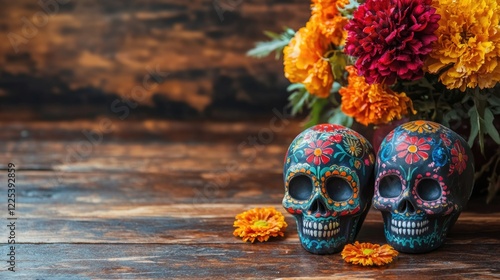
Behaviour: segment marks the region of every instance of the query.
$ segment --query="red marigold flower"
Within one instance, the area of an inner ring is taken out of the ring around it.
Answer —
[[[426,57],[432,50],[431,44],[438,39],[433,33],[438,27],[439,15],[435,13],[436,9],[430,6],[432,0],[367,0],[364,4],[360,5],[353,18],[346,27],[348,34],[345,50],[347,54],[357,57],[356,66],[360,75],[364,76],[369,84],[378,83],[393,84],[397,78],[408,80],[416,80],[423,76],[422,68]]]

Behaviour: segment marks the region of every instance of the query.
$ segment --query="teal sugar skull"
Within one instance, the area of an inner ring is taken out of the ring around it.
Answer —
[[[293,215],[297,223],[297,229],[302,246],[308,251],[315,254],[329,254],[341,251],[344,245],[353,242],[369,209],[373,192],[372,175],[375,159],[372,147],[364,137],[350,129],[339,125],[321,124],[308,129],[299,134],[292,142],[285,157],[284,172],[285,193],[283,201],[284,208]]]
[[[400,252],[413,253],[421,253],[433,250],[442,245],[449,230],[455,222],[466,204],[472,192],[474,176],[474,170],[472,154],[468,145],[458,134],[439,124],[426,121],[414,121],[399,126],[387,135],[381,145],[377,156],[375,190],[373,201],[374,207],[382,212],[385,235],[388,243]]]

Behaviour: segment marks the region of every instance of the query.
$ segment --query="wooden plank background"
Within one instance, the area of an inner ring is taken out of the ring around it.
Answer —
[[[294,0],[284,1],[204,0],[186,1],[164,0],[123,1],[75,0],[42,0],[43,6],[32,0],[3,1],[0,14],[0,110],[9,110],[11,104],[25,104],[29,113],[37,117],[84,116],[110,111],[110,103],[118,97],[135,100],[141,105],[138,110],[144,110],[149,115],[172,118],[206,117],[230,119],[267,114],[274,106],[281,107],[286,103],[287,94],[285,90],[288,83],[283,74],[282,61],[275,61],[273,57],[261,60],[246,57],[245,53],[258,41],[266,39],[263,30],[280,32],[285,25],[297,29],[306,22],[310,13],[308,1]],[[153,89],[142,91],[139,98],[134,98],[134,90],[154,68],[160,81]],[[72,110],[66,110],[69,105],[74,105]]]
[[[82,131],[99,132],[102,126],[99,121],[81,121],[63,121],[1,122],[0,171],[1,196],[6,195],[7,165],[10,161],[16,164],[18,202],[16,238],[16,273],[0,270],[0,279],[53,279],[126,279],[205,278],[316,278],[351,279],[356,278],[407,279],[494,279],[500,276],[500,200],[488,206],[484,205],[484,197],[475,197],[452,230],[444,246],[433,252],[425,254],[401,254],[395,262],[383,268],[364,268],[344,263],[339,254],[320,256],[310,254],[301,248],[293,218],[282,209],[283,184],[281,174],[283,156],[288,144],[301,129],[299,122],[289,122],[265,144],[258,139],[254,145],[247,142],[269,127],[269,123],[179,122],[157,120],[113,122],[110,130],[86,150],[84,143],[90,143]],[[242,211],[261,206],[274,206],[284,214],[289,225],[285,236],[266,243],[248,244],[232,236],[234,216]],[[371,210],[357,240],[385,244],[380,213]],[[0,228],[1,257],[7,253],[7,226]],[[3,205],[0,217],[6,221],[7,213]]]

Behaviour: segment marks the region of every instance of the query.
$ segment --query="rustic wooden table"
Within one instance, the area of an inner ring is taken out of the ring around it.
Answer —
[[[2,122],[0,153],[2,170],[0,175],[2,203],[0,207],[4,226],[0,226],[2,269],[0,279],[68,279],[239,278],[285,278],[292,277],[350,279],[354,278],[415,279],[454,279],[461,278],[486,279],[500,278],[500,200],[496,200],[493,205],[484,206],[482,197],[473,199],[449,235],[446,244],[434,252],[423,254],[401,254],[393,264],[379,268],[358,267],[343,262],[339,254],[324,256],[312,255],[301,248],[295,228],[295,220],[280,207],[283,191],[281,173],[283,156],[288,144],[301,129],[295,122],[273,124],[269,122],[249,123],[188,123],[164,121],[125,121],[105,118],[93,121]],[[274,206],[285,214],[289,226],[284,237],[264,243],[248,244],[232,236],[234,215],[255,206]],[[369,214],[358,237],[361,242],[384,243],[381,215],[373,210]],[[10,215],[7,209],[8,163],[15,164],[16,211]],[[8,271],[12,244],[6,243],[13,234],[15,243],[15,272]],[[15,221],[15,229],[12,233],[8,225]]]

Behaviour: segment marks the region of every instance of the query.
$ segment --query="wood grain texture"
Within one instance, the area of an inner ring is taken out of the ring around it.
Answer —
[[[382,268],[360,267],[345,263],[338,254],[326,256],[313,255],[308,253],[297,244],[282,244],[278,241],[261,244],[205,244],[193,245],[171,244],[19,244],[19,257],[25,260],[19,267],[18,277],[55,277],[59,279],[145,279],[168,279],[172,278],[207,279],[271,278],[338,279],[462,279],[497,279],[499,271],[497,259],[485,258],[485,246],[445,245],[438,250],[424,255],[400,254],[396,262]],[[488,252],[499,255],[500,245],[488,245]]]
[[[25,122],[1,123],[0,146],[0,183],[4,194],[8,162],[18,163],[16,187],[18,196],[16,244],[17,273],[0,270],[0,279],[11,279],[12,274],[21,279],[149,279],[183,278],[198,279],[233,278],[398,279],[498,279],[500,275],[500,198],[488,206],[484,206],[484,197],[474,197],[448,236],[446,244],[437,250],[426,254],[401,254],[395,262],[383,268],[366,268],[349,265],[342,260],[339,254],[320,256],[310,254],[301,248],[294,219],[280,205],[283,193],[281,173],[282,159],[288,144],[300,130],[299,123],[291,122],[282,130],[275,133],[272,141],[257,148],[251,145],[238,149],[239,145],[269,126],[267,121],[248,123],[208,123],[200,124],[166,121],[150,121],[114,122],[114,130],[103,135],[102,140],[92,146],[92,152],[76,161],[65,161],[69,149],[84,140],[82,130],[99,131],[99,121]],[[285,215],[288,228],[284,238],[277,238],[265,243],[248,244],[232,236],[234,216],[251,207],[274,206]],[[362,242],[385,243],[381,214],[371,209],[357,239]],[[0,257],[10,249],[6,243],[7,226],[0,228]],[[0,211],[0,217],[6,221],[6,211]]]
[[[109,112],[111,103],[118,97],[125,97],[142,105],[137,111],[144,107],[150,107],[149,114],[173,118],[191,118],[195,116],[205,116],[230,118],[267,113],[275,106],[283,106],[286,101],[286,87],[288,83],[283,74],[282,63],[272,57],[261,60],[246,57],[246,52],[253,47],[255,42],[265,40],[264,30],[279,32],[286,26],[298,29],[307,21],[310,13],[309,2],[300,0],[278,1],[201,0],[191,1],[162,0],[122,1],[118,2],[93,0],[80,1],[54,0],[40,1],[19,0],[3,2],[0,12],[0,35],[4,42],[0,46],[0,103],[3,111],[13,112],[9,104],[27,104],[31,115],[47,117],[76,116]],[[151,87],[144,86],[143,79],[153,71],[158,79],[150,80]],[[75,105],[72,110],[67,110],[67,105]]]

